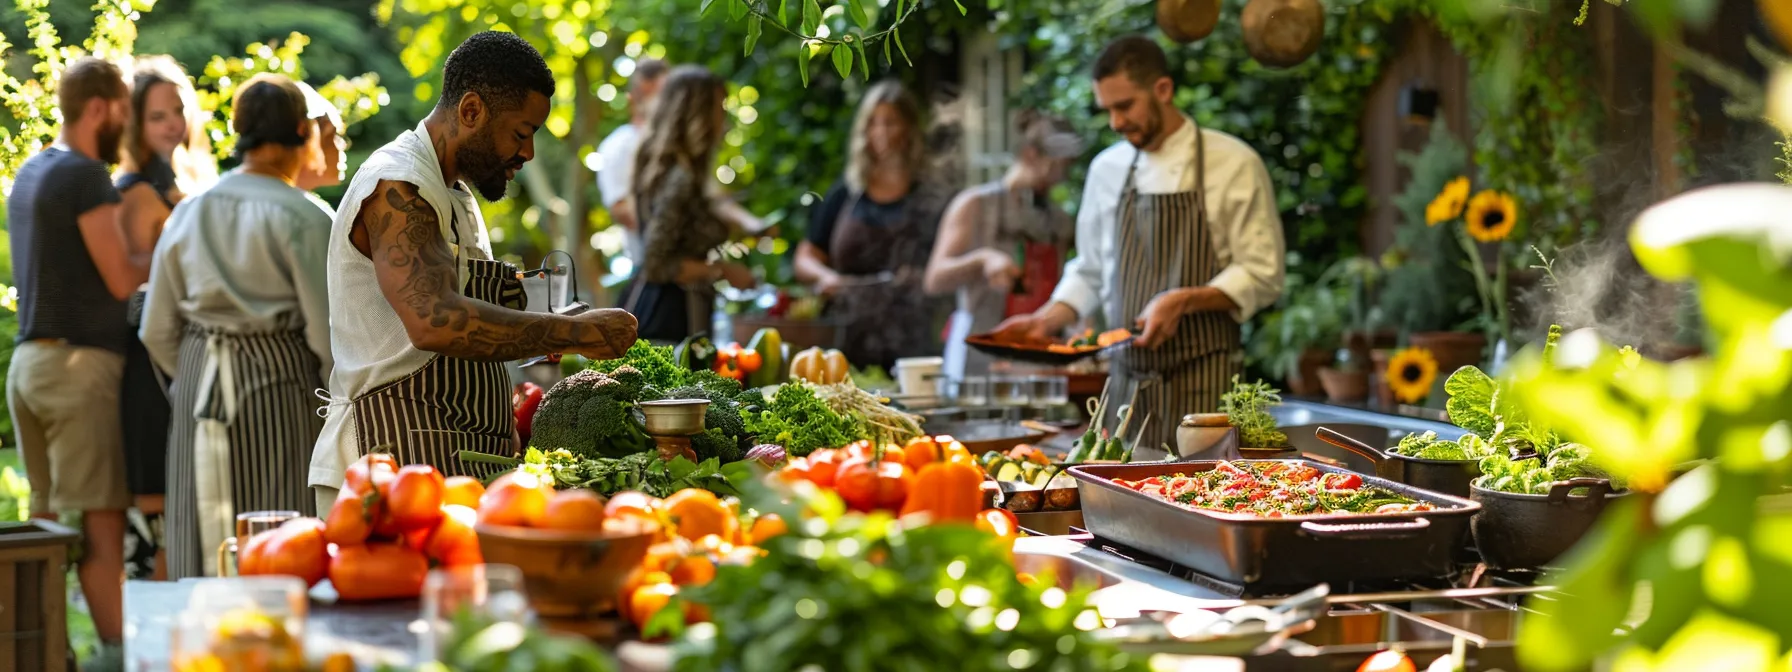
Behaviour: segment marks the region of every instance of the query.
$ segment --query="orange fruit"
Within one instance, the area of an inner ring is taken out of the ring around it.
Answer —
[[[699,539],[706,535],[722,535],[729,532],[729,513],[717,497],[707,490],[688,488],[676,493],[665,500],[665,512],[673,522],[678,536],[691,540]]]
[[[606,503],[603,498],[588,490],[577,489],[558,492],[547,503],[540,526],[547,529],[591,531],[600,531],[604,529]]]
[[[703,585],[708,583],[715,578],[717,571],[716,564],[706,555],[698,554],[675,559],[669,573],[673,583],[682,586]]]
[[[649,495],[636,491],[625,491],[618,493],[609,499],[604,508],[603,512],[606,517],[612,517],[630,515],[653,518],[661,503]]]
[[[643,628],[650,617],[669,604],[672,598],[678,595],[680,589],[676,584],[668,583],[644,584],[631,593],[628,600],[627,615],[637,628]]]
[[[479,504],[479,522],[487,524],[521,526],[534,526],[540,522],[553,491],[551,487],[533,474],[518,471],[503,475],[481,496]]]
[[[624,596],[625,600],[641,587],[660,584],[668,584],[673,582],[672,577],[664,571],[649,570],[644,567],[640,567],[629,574],[618,594]]]
[[[479,500],[487,488],[477,479],[467,476],[454,476],[446,479],[443,503],[447,505],[460,505],[475,509],[479,507]]]
[[[752,545],[763,545],[768,539],[788,532],[788,526],[778,515],[768,513],[758,517],[753,523],[748,536]]]

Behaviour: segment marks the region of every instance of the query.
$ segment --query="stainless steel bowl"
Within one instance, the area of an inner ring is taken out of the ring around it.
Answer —
[[[710,401],[703,399],[678,399],[641,402],[640,406],[644,416],[646,432],[651,435],[662,436],[688,436],[702,433],[705,429],[704,416]]]

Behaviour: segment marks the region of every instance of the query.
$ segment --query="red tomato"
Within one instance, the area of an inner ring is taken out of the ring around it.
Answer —
[[[335,589],[342,601],[363,601],[408,598],[415,598],[420,594],[429,569],[428,560],[422,552],[392,542],[340,547],[336,556],[330,560],[328,574]]]
[[[736,361],[740,370],[745,373],[753,373],[757,371],[761,368],[763,362],[762,357],[759,352],[752,350],[741,350],[736,356]]]
[[[372,473],[379,471],[395,474],[398,468],[392,455],[383,453],[373,453],[364,456],[348,467],[345,474],[344,489],[356,491],[361,494],[365,494],[370,491],[368,487],[372,481]]]
[[[264,573],[262,569],[267,548],[272,540],[277,535],[278,529],[265,531],[246,540],[239,539],[239,547],[237,555],[237,573],[243,576],[258,575]]]
[[[1416,664],[1400,650],[1385,650],[1377,653],[1367,659],[1357,668],[1357,672],[1416,672]]]
[[[431,532],[423,546],[425,553],[430,559],[447,564],[458,564],[471,559],[473,564],[478,564],[481,553],[474,528],[478,514],[471,508],[458,505],[447,505],[443,507],[441,520]]]
[[[328,514],[325,523],[324,536],[327,542],[342,545],[347,545],[364,543],[372,532],[370,518],[366,507],[367,497],[348,489],[343,489]]]
[[[810,481],[816,485],[824,487],[833,487],[838,473],[838,468],[844,460],[841,454],[831,449],[821,449],[812,452],[807,458],[809,467],[807,475]]]
[[[427,530],[433,527],[440,518],[443,496],[445,489],[444,479],[433,467],[426,465],[409,465],[400,469],[392,485],[386,509],[396,526],[403,531]]]
[[[314,518],[299,518],[286,523],[276,530],[268,545],[262,553],[257,572],[263,574],[297,576],[312,586],[323,579],[329,568],[328,542],[324,539],[324,522]]]
[[[843,500],[854,509],[864,511],[876,509],[899,510],[906,499],[911,478],[905,465],[899,462],[872,462],[865,458],[852,458],[840,466],[835,483],[835,488]]]
[[[1016,516],[1006,509],[993,508],[986,509],[979,513],[976,522],[977,528],[1004,538],[1013,538],[1019,536],[1020,530]]]
[[[373,536],[390,539],[400,536],[404,530],[398,526],[390,511],[391,490],[396,478],[396,472],[376,469],[371,473],[371,482],[368,488],[372,494],[371,505],[368,510],[373,526],[372,532]]]

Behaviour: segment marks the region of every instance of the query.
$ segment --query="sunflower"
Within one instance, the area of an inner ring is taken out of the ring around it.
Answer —
[[[1385,375],[1387,382],[1397,398],[1406,403],[1416,403],[1428,395],[1436,378],[1437,362],[1428,350],[1420,348],[1410,348],[1399,351],[1391,358]]]
[[[1495,242],[1505,239],[1510,233],[1516,224],[1516,206],[1513,197],[1508,194],[1493,190],[1485,190],[1475,195],[1468,204],[1465,224],[1468,235],[1481,242]]]
[[[1434,226],[1439,223],[1451,220],[1461,215],[1469,194],[1470,187],[1468,177],[1457,177],[1449,182],[1426,208],[1426,221],[1428,226]]]

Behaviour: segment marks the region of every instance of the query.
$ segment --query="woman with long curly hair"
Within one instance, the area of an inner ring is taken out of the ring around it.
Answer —
[[[844,324],[841,350],[854,365],[891,367],[899,357],[938,352],[934,304],[922,291],[923,274],[933,248],[941,213],[951,193],[943,187],[925,180],[926,154],[920,104],[896,81],[876,83],[863,97],[856,113],[849,140],[847,166],[842,184],[835,184],[812,214],[807,236],[798,246],[795,265],[796,277],[829,299],[826,314]]]
[[[639,320],[638,337],[655,341],[678,341],[692,334],[708,330],[715,298],[715,282],[724,281],[737,288],[749,288],[757,284],[750,270],[742,264],[721,259],[715,250],[727,242],[734,228],[711,205],[706,189],[725,130],[725,81],[701,66],[676,67],[662,83],[635,159],[631,196],[644,238],[645,258],[624,305]]]

